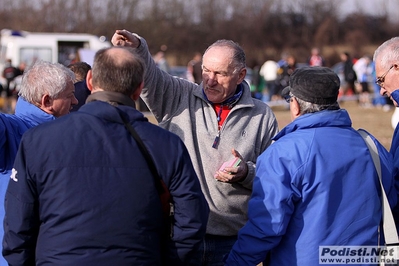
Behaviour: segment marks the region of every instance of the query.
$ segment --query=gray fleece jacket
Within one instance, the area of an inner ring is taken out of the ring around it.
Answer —
[[[220,132],[220,141],[216,150],[212,145],[218,133],[218,123],[216,114],[211,104],[204,98],[202,84],[198,85],[186,80],[173,77],[167,73],[157,68],[149,52],[146,41],[139,36],[141,43],[136,50],[145,60],[147,68],[145,76],[145,87],[142,92],[141,97],[155,117],[161,127],[178,135],[184,142],[188,150],[196,172],[200,181],[203,192],[209,205],[210,211],[207,228],[207,234],[222,236],[235,236],[247,220],[247,206],[252,190],[252,185],[255,174],[255,165],[257,158],[271,143],[273,138],[278,132],[278,125],[272,110],[264,103],[251,97],[250,90],[247,83],[243,82],[244,87],[242,96],[236,105],[232,108],[225,121]],[[232,148],[236,149],[246,161],[249,170],[246,179],[238,183],[226,183],[217,181],[213,176],[223,163],[234,157],[231,153]]]

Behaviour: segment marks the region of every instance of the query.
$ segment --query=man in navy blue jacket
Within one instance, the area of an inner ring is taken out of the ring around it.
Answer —
[[[150,123],[135,107],[134,101],[138,98],[143,87],[144,63],[132,50],[120,47],[111,47],[97,52],[92,69],[87,75],[87,84],[92,93],[87,103],[74,113],[28,131],[22,139],[6,196],[5,236],[3,243],[3,255],[11,265],[182,265],[189,264],[205,233],[209,210],[185,146],[177,136]],[[155,180],[145,159],[136,142],[125,127],[123,119],[135,129],[153,158],[157,171],[169,190],[174,202],[175,210],[173,229],[175,235],[163,246],[163,217]]]

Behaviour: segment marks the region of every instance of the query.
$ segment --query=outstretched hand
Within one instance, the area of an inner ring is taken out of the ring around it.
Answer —
[[[116,30],[111,40],[112,44],[115,46],[124,46],[129,47],[136,48],[140,45],[140,41],[139,38],[130,32],[124,29],[122,30]]]
[[[239,152],[232,148],[232,152],[233,156],[241,159],[241,163],[236,167],[227,167],[222,170],[218,170],[215,174],[214,176],[218,181],[225,182],[234,183],[232,182],[237,182],[241,181],[245,179],[248,173],[248,167],[244,159],[240,154]]]

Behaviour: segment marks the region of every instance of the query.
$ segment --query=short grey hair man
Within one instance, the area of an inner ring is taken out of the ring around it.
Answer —
[[[75,91],[73,83],[76,75],[68,68],[58,63],[53,63],[41,60],[37,61],[25,71],[22,80],[19,93],[18,95],[24,98],[28,102],[33,104],[41,109],[45,112],[54,116],[57,117],[68,114],[73,105],[77,104],[78,102],[74,95],[74,91]]]

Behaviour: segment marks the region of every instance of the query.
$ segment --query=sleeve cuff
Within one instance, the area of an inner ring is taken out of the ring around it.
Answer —
[[[243,186],[249,189],[252,189],[252,186],[255,175],[256,164],[250,161],[248,161],[247,160],[246,165],[247,163],[248,173],[244,180],[240,181],[239,183]]]

